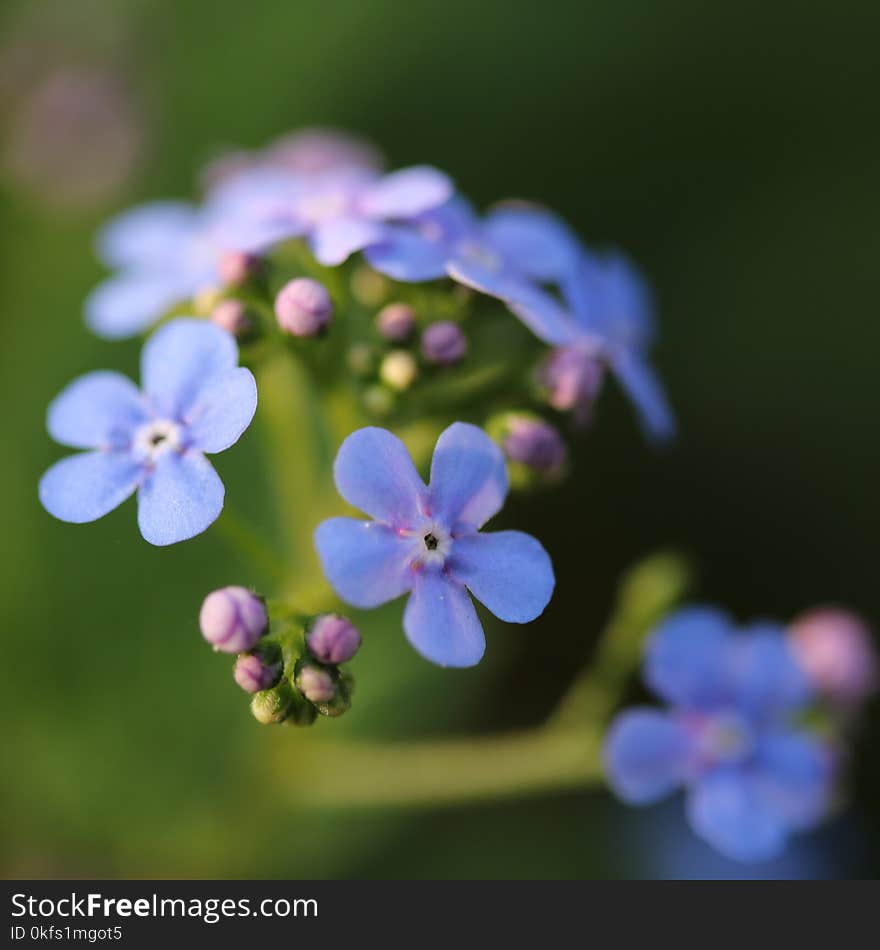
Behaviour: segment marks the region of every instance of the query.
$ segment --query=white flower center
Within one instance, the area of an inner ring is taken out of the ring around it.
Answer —
[[[341,190],[336,190],[317,194],[303,199],[298,204],[297,211],[305,221],[315,224],[332,219],[343,214],[349,207],[349,196]]]
[[[133,448],[138,455],[149,461],[154,461],[167,452],[180,450],[182,446],[182,429],[179,424],[170,420],[154,420],[140,427],[134,437]]]
[[[706,724],[702,739],[705,752],[715,762],[740,762],[747,758],[753,749],[754,741],[752,731],[748,723],[737,714],[727,714],[714,717]]]
[[[452,546],[452,539],[448,531],[438,524],[429,522],[420,529],[409,532],[413,539],[414,547],[414,554],[413,563],[426,566],[442,566],[450,554]]]

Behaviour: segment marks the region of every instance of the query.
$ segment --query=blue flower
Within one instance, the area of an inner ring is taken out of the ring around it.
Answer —
[[[632,804],[654,803],[682,785],[687,789],[687,816],[694,831],[727,857],[744,861],[768,860],[782,851],[790,833],[815,825],[827,812],[835,773],[829,747],[796,725],[795,719],[812,697],[809,683],[790,652],[782,628],[770,623],[756,623],[737,633],[724,612],[700,606],[680,610],[661,624],[648,643],[644,672],[646,683],[672,707],[666,712],[646,707],[623,711],[611,725],[603,751],[610,785],[623,800]]]
[[[342,517],[323,522],[316,531],[316,545],[325,574],[341,598],[356,607],[371,608],[411,592],[404,614],[404,628],[409,641],[424,657],[440,665],[466,667],[478,663],[486,647],[483,630],[468,591],[501,620],[525,624],[540,615],[548,603],[555,583],[551,562],[544,548],[531,536],[514,530],[480,534],[479,528],[501,509],[509,486],[502,452],[479,427],[456,422],[442,433],[434,450],[429,487],[422,482],[403,443],[388,431],[373,427],[355,431],[341,446],[335,464],[335,481],[340,494],[352,505],[373,517],[374,522]]]
[[[224,248],[217,222],[194,206],[183,202],[162,201],[136,207],[112,220],[98,235],[97,251],[102,263],[118,271],[93,290],[85,304],[86,321],[92,330],[101,336],[114,339],[135,335],[159,320],[170,308],[190,298],[202,289],[220,284],[219,264]]]
[[[457,197],[445,205],[414,220],[407,226],[387,227],[384,239],[366,249],[365,256],[375,269],[396,280],[417,282],[448,276],[468,287],[501,300],[542,341],[552,344],[564,344],[572,338],[574,329],[563,305],[541,285],[560,281],[573,265],[578,248],[576,239],[559,219],[542,208],[525,205],[500,206],[481,221],[464,199]]]
[[[221,184],[208,201],[211,215],[225,222],[225,239],[238,250],[264,251],[279,241],[297,237],[306,237],[316,258],[324,266],[335,266],[344,262],[351,254],[383,239],[387,221],[405,221],[447,202],[453,192],[452,182],[444,173],[427,166],[410,167],[382,176],[367,167],[343,166],[319,174],[297,175],[274,169],[259,169],[238,174]]]
[[[583,414],[588,412],[595,393],[595,365],[608,366],[636,408],[646,434],[654,440],[667,440],[676,433],[675,419],[660,382],[646,357],[654,339],[654,322],[650,294],[641,277],[627,260],[619,254],[595,255],[582,250],[563,281],[563,293],[572,317],[571,334],[562,350],[551,355],[544,373],[553,402],[560,408],[571,408]],[[582,386],[573,376],[579,368],[583,377]],[[566,399],[571,400],[571,405],[560,404]]]
[[[49,405],[47,424],[49,432],[58,443],[88,451],[63,458],[46,472],[39,485],[40,500],[49,513],[66,522],[83,523],[101,518],[138,490],[138,522],[143,537],[152,544],[165,545],[188,539],[204,531],[222,512],[225,487],[205,455],[221,452],[236,442],[252,420],[257,404],[256,384],[250,371],[238,366],[238,349],[232,336],[207,322],[181,318],[159,329],[143,347],[141,362],[142,393],[123,375],[105,371],[89,373],[72,383]]]

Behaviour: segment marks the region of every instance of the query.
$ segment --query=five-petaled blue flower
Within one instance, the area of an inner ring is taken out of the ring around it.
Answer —
[[[673,707],[667,712],[638,707],[619,714],[606,737],[604,754],[609,782],[621,799],[633,804],[654,803],[682,785],[687,788],[687,816],[694,831],[727,857],[744,861],[767,860],[782,851],[790,833],[815,825],[826,813],[833,786],[833,760],[829,747],[797,725],[796,718],[812,697],[809,684],[788,648],[783,629],[771,623],[756,623],[737,633],[727,615],[716,609],[700,606],[683,609],[662,622],[648,643],[644,672],[646,683]]]
[[[138,490],[138,522],[143,537],[152,544],[165,545],[188,539],[204,531],[222,512],[225,487],[205,455],[221,452],[235,443],[253,419],[257,401],[256,384],[250,371],[238,365],[238,348],[232,336],[207,322],[180,318],[159,329],[143,347],[141,362],[142,393],[125,376],[104,370],[85,375],[68,386],[49,406],[47,424],[53,438],[64,445],[88,451],[64,458],[49,469],[40,481],[39,493],[42,504],[55,518],[79,524],[101,518]]]
[[[555,583],[550,558],[537,539],[518,531],[480,533],[481,526],[501,509],[508,489],[507,474],[502,452],[479,427],[456,422],[442,433],[434,450],[429,487],[422,482],[403,443],[388,431],[371,427],[356,431],[343,442],[335,463],[335,481],[341,495],[351,504],[374,518],[374,522],[342,517],[323,522],[316,531],[316,546],[326,575],[341,598],[354,606],[370,609],[411,591],[404,615],[404,629],[412,645],[429,660],[445,666],[467,667],[478,663],[486,646],[482,627],[467,590],[501,620],[525,624],[540,615],[548,603]]]

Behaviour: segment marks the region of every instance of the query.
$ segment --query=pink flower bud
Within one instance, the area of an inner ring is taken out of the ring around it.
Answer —
[[[337,664],[348,662],[354,656],[361,644],[360,634],[347,618],[334,614],[325,614],[316,619],[306,639],[307,646],[312,655],[322,663]]]
[[[238,653],[249,650],[253,647],[268,628],[268,616],[263,600],[246,588],[237,586],[229,586],[210,593],[204,600],[200,611],[199,622],[203,638],[217,650],[228,653]]]
[[[282,330],[298,337],[316,337],[328,326],[333,314],[333,305],[328,292],[322,284],[309,278],[297,278],[287,283],[278,294],[275,301],[275,312],[278,323]]]
[[[432,324],[425,329],[421,340],[423,356],[430,362],[442,365],[451,365],[461,360],[467,351],[467,339],[458,325],[449,321],[441,321]]]
[[[211,322],[237,337],[241,337],[247,334],[252,328],[252,323],[247,313],[245,306],[241,301],[234,299],[228,299],[222,301],[215,306],[211,313]]]
[[[408,339],[412,334],[416,324],[414,311],[409,305],[402,303],[390,303],[380,310],[376,318],[377,328],[381,336],[390,341],[399,343]]]

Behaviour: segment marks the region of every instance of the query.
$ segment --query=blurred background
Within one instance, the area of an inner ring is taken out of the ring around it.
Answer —
[[[0,392],[4,414],[0,476],[0,712],[0,870],[5,876],[416,877],[875,876],[880,833],[880,724],[875,706],[858,741],[850,811],[770,865],[744,868],[720,860],[686,830],[680,804],[630,811],[601,790],[536,797],[489,806],[373,812],[298,811],[284,794],[299,777],[295,731],[257,727],[221,658],[210,655],[198,634],[195,616],[204,593],[222,584],[257,582],[212,534],[170,549],[153,549],[137,536],[132,503],[91,526],[71,527],[52,520],[37,504],[37,477],[63,452],[44,433],[45,406],[70,378],[100,366],[136,374],[138,345],[99,342],[81,324],[81,301],[101,275],[89,242],[104,218],[136,200],[194,194],[197,169],[223,145],[258,146],[289,129],[314,124],[343,126],[377,141],[396,165],[427,161],[447,170],[480,206],[516,194],[559,209],[589,241],[626,247],[657,288],[663,337],[656,358],[681,419],[681,440],[663,454],[645,447],[628,406],[608,387],[598,425],[577,449],[576,470],[564,489],[518,501],[504,521],[540,535],[556,561],[559,593],[538,624],[489,630],[488,660],[474,671],[443,671],[420,660],[395,630],[401,605],[364,617],[356,706],[334,729],[375,738],[472,733],[538,722],[589,655],[622,571],[643,554],[671,546],[694,559],[699,598],[727,605],[741,618],[768,615],[785,621],[812,604],[841,602],[880,621],[878,400],[880,215],[879,8],[866,2],[704,4],[697,0],[375,1],[6,0],[0,10]],[[261,514],[255,440],[250,436],[217,463],[229,491]]]

